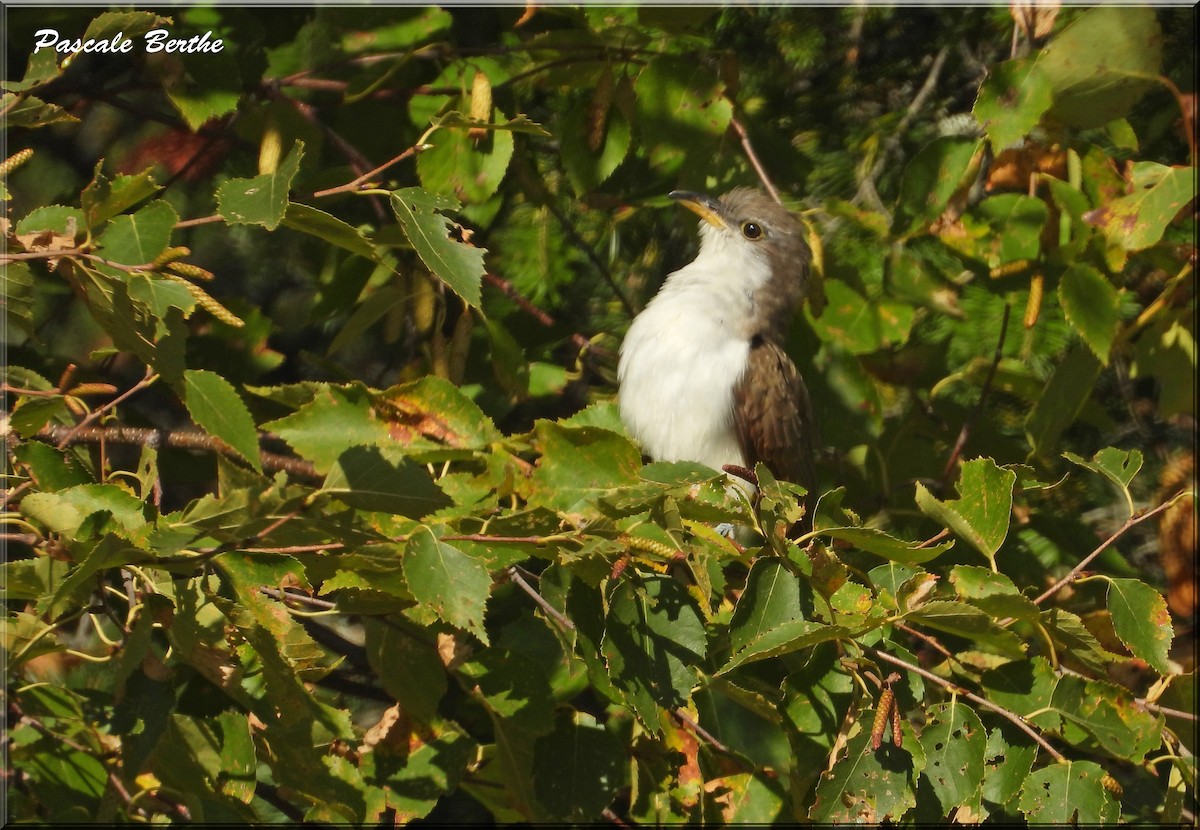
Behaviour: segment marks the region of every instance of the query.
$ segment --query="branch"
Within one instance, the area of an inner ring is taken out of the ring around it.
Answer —
[[[746,130],[737,118],[733,117],[730,121],[730,125],[738,135],[744,150],[748,158],[770,196],[778,203],[782,204],[782,200],[778,191],[769,177],[754,150]]]
[[[39,431],[38,436],[55,441],[60,449],[70,444],[107,442],[130,445],[198,450],[221,454],[233,458],[242,458],[240,454],[222,440],[206,433],[194,430],[180,430],[172,431],[121,425],[102,427],[87,427],[82,423],[73,428],[58,424],[47,425]],[[282,470],[298,478],[320,481],[323,477],[310,462],[303,459],[281,455],[260,450],[260,459],[265,470],[274,471]]]
[[[1132,516],[1115,532],[1082,560],[1069,572],[1056,583],[1033,600],[1035,604],[1039,604],[1063,588],[1078,579],[1084,569],[1096,558],[1132,527],[1164,511],[1180,498],[1186,495],[1191,491],[1184,490],[1162,504],[1150,510],[1139,511]]]
[[[546,600],[522,577],[519,568],[514,565],[506,569],[507,577],[530,597],[541,609],[564,629],[573,631],[576,627],[572,621],[556,609]]]
[[[429,134],[428,130],[418,142],[383,164],[347,183],[342,185],[315,192],[312,197],[319,198],[345,192],[352,192],[357,190],[365,183],[380,173],[394,165],[431,147],[425,140]]]
[[[859,643],[859,647],[866,653],[876,659],[886,662],[917,674],[923,678],[994,712],[1007,719],[1027,734],[1040,746],[1059,762],[1065,762],[1066,758],[1043,738],[1019,715],[1009,710],[973,693],[918,666],[879,650]]]

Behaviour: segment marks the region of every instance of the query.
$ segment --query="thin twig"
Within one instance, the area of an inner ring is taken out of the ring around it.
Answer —
[[[573,631],[576,627],[572,621],[556,609],[537,592],[521,575],[516,565],[506,568],[507,577],[529,596],[544,612],[558,623],[562,628]]]
[[[333,542],[321,544],[285,546],[279,547],[241,547],[237,549],[243,552],[256,553],[288,554],[318,552],[341,549],[345,547],[344,543]]]
[[[746,155],[768,193],[777,203],[782,204],[782,200],[778,191],[755,152],[746,129],[737,118],[733,117],[730,121],[730,125],[738,135]]]
[[[1132,527],[1162,512],[1172,505],[1175,501],[1189,492],[1185,490],[1155,508],[1136,513],[1127,520],[1123,525],[1052,586],[1032,601],[1038,605],[1063,588],[1076,580],[1084,569],[1098,556],[1106,550],[1119,538]]]
[[[337,603],[302,594],[264,586],[259,586],[259,592],[285,603],[295,602],[324,610],[337,610]]]
[[[964,421],[942,474],[942,490],[949,484],[949,479],[965,445],[975,421],[986,403],[1002,355],[1011,313],[1011,306],[1006,302],[1004,308],[1000,333],[991,364],[982,386],[979,398],[969,415]]]
[[[339,186],[315,192],[312,197],[320,198],[340,193],[356,191],[366,182],[396,164],[429,148],[431,145],[424,143],[424,135],[421,141],[411,146],[390,160],[347,183]]]
[[[174,225],[172,229],[180,229],[224,221],[224,217],[219,214],[214,214],[208,216],[185,220],[181,220]]]
[[[1040,735],[1019,715],[969,691],[918,666],[879,650],[859,643],[859,647],[866,653],[876,659],[884,661],[917,674],[923,678],[990,710],[1007,719],[1027,734],[1040,746],[1059,762],[1065,762],[1066,758]]]

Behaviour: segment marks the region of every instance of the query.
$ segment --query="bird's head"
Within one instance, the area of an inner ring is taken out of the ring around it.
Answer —
[[[720,253],[723,258],[765,264],[770,275],[766,283],[753,288],[754,300],[760,314],[770,326],[784,328],[806,291],[811,253],[800,224],[790,211],[760,190],[738,187],[718,198],[687,191],[672,191],[669,196],[701,217],[700,229],[701,247],[697,260]],[[733,273],[730,278],[739,279],[741,274]]]

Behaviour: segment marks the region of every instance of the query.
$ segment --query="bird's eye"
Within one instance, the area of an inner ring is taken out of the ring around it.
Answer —
[[[741,230],[745,238],[752,240],[756,240],[764,236],[764,231],[760,225],[754,222],[746,222],[741,225]]]

